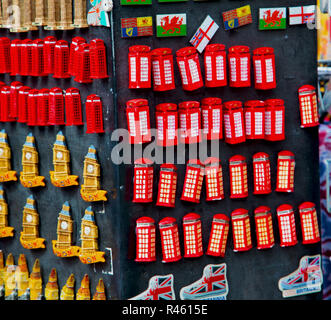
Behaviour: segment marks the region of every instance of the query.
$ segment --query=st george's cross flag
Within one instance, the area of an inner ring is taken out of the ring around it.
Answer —
[[[207,16],[192,38],[191,37],[190,43],[196,48],[199,53],[202,53],[205,48],[216,32],[219,28],[219,27],[213,19],[208,15]]]
[[[222,13],[224,25],[225,30],[229,30],[246,25],[252,23],[252,20],[251,9],[250,5],[246,5],[232,10],[226,11]]]
[[[313,23],[315,20],[316,10],[316,6],[314,5],[311,5],[307,6],[303,6],[289,7],[289,25],[293,25],[309,23],[309,22]]]

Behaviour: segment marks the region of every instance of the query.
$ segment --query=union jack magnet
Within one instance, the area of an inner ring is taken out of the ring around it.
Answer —
[[[180,300],[226,300],[227,295],[229,290],[226,275],[226,263],[216,265],[212,264],[206,265],[203,271],[203,275],[200,279],[189,285],[181,288],[180,293]]]
[[[128,299],[129,300],[175,300],[175,293],[173,287],[174,278],[172,274],[167,274],[169,275],[157,275],[152,277],[149,281],[149,285],[147,289],[138,295],[132,298]]]
[[[310,5],[308,6],[303,6],[289,7],[289,25],[294,25],[310,23],[314,23],[315,19],[316,10],[316,6],[314,5]]]
[[[278,283],[279,290],[282,291],[283,298],[285,298],[302,295],[309,294],[321,291],[323,280],[323,276],[321,268],[321,255],[315,255],[313,256],[303,256],[300,260],[299,266],[297,270],[290,274],[280,279]]]
[[[190,43],[196,48],[199,53],[202,53],[207,45],[214,35],[219,28],[219,27],[213,19],[208,15],[207,16],[203,22],[195,33],[193,37],[191,38]]]

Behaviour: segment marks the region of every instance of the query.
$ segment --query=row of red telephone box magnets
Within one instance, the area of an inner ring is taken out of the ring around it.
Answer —
[[[20,40],[20,39],[11,40],[6,37],[0,37],[0,73],[9,73],[13,76],[17,75],[28,76],[47,76],[52,73],[54,78],[69,78],[74,77],[74,81],[81,83],[89,83],[96,79],[108,78],[107,70],[106,49],[103,39],[94,39],[87,43],[85,39],[81,37],[77,37],[73,38],[71,44],[64,40],[58,40],[53,36],[49,36],[44,39],[37,39],[33,40],[29,39]]]
[[[136,220],[136,262],[151,262],[156,260],[156,251],[155,247],[156,239],[156,231],[154,219],[147,217],[142,217]],[[165,217],[158,223],[161,239],[162,254],[164,263],[177,261],[182,258],[177,223],[175,218],[171,217]],[[203,255],[202,234],[202,227],[200,215],[196,213],[189,213],[183,217],[184,253],[184,258],[196,258]],[[249,251],[252,247],[250,219],[248,210],[242,208],[234,210],[231,214],[233,243],[234,252]],[[229,229],[230,220],[225,214],[216,214],[213,218],[209,239],[208,247],[206,254],[211,256],[224,257],[226,251],[226,247]],[[275,244],[271,209],[266,206],[260,206],[254,210],[254,215],[257,244],[257,249],[271,249]],[[295,219],[295,213],[292,206],[288,204],[282,204],[277,209],[277,216],[280,239],[280,247],[286,247],[293,246],[298,243]],[[320,241],[320,235],[315,204],[311,202],[304,202],[299,207],[300,218],[303,244],[312,244]]]
[[[285,108],[283,99],[253,100],[246,101],[243,105],[242,101],[232,101],[222,102],[222,98],[210,97],[197,101],[186,101],[178,104],[178,109],[176,103],[161,103],[156,106],[156,141],[159,146],[173,146],[178,144],[178,140],[182,143],[199,143],[202,139],[211,140],[223,139],[223,125],[225,143],[235,144],[244,142],[248,139],[264,139],[270,141],[279,141],[285,139]],[[131,144],[138,144],[151,142],[150,110],[147,99],[133,99],[126,102],[127,125]],[[319,119],[317,101],[315,88],[310,85],[303,85],[298,91],[300,111],[301,127],[305,128],[319,125]]]
[[[83,120],[80,91],[76,88],[67,88],[64,93],[62,89],[57,87],[49,89],[34,89],[23,85],[20,81],[15,81],[9,86],[0,81],[0,122],[14,122],[25,123],[29,126],[63,125],[70,126],[75,125],[79,126],[84,124]],[[102,102],[99,96],[92,94],[87,97],[85,105],[86,121],[87,128],[86,133],[104,133],[103,122],[103,109]]]
[[[153,76],[153,89],[156,91],[165,91],[175,89],[174,70],[173,56],[171,48],[159,48],[152,50],[149,46],[143,45],[130,46],[128,55],[129,71],[129,89],[152,88],[151,77],[151,73]],[[176,53],[176,58],[181,79],[183,89],[189,91],[195,90],[204,86],[204,80],[206,87],[220,87],[228,85],[227,72],[227,53],[223,44],[211,44],[206,47],[204,55],[205,78],[203,81],[198,53],[194,47],[186,47],[179,49]],[[251,87],[251,55],[249,46],[233,46],[228,49],[229,81],[230,87]],[[274,49],[270,47],[263,47],[253,50],[254,80],[255,88],[262,90],[272,89],[276,88],[276,81],[275,58]]]
[[[212,157],[206,159],[204,163],[197,159],[190,159],[187,164],[182,194],[180,199],[188,202],[200,203],[203,180],[205,175],[206,201],[223,200],[224,195],[222,165],[219,159]],[[134,175],[133,202],[138,203],[149,203],[153,201],[153,179],[154,173],[153,162],[145,157],[135,160]],[[177,169],[174,164],[167,163],[160,165],[160,173],[156,206],[175,207],[177,180]],[[246,158],[241,155],[235,155],[229,159],[230,189],[230,198],[248,198],[247,167]],[[292,152],[285,150],[278,153],[277,166],[277,173],[276,192],[294,192],[294,184],[295,158]],[[270,162],[268,154],[261,152],[257,152],[253,157],[254,194],[271,194],[271,185]]]

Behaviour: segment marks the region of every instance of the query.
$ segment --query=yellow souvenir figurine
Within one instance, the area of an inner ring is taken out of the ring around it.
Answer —
[[[44,242],[45,240],[44,238],[40,238],[38,229],[39,225],[39,215],[36,209],[34,196],[32,195],[26,199],[27,201],[23,211],[23,231],[21,232],[20,241],[23,247],[27,249],[32,249],[45,248]]]
[[[16,172],[11,170],[11,152],[7,139],[7,134],[4,129],[0,131],[0,182],[15,181],[17,181]]]
[[[15,271],[16,267],[14,264],[14,258],[13,256],[10,252],[7,257],[6,262],[4,277],[5,287],[5,300],[16,300],[17,298],[17,293],[15,277]]]
[[[75,279],[74,274],[71,274],[67,280],[61,291],[60,298],[60,300],[74,300],[74,289]]]
[[[76,296],[76,300],[91,300],[90,294],[89,283],[89,278],[87,274],[85,274],[81,282],[81,285],[77,292]]]
[[[15,278],[18,291],[18,299],[21,300],[29,300],[29,275],[28,268],[25,255],[21,253],[18,260],[18,264],[15,271]]]
[[[30,296],[30,300],[41,300],[42,298],[42,281],[40,269],[40,263],[38,258],[37,257],[33,266],[32,272],[29,279]]]
[[[91,145],[88,150],[87,154],[84,161],[84,170],[83,175],[84,179],[84,183],[81,187],[81,192],[80,190],[81,195],[84,200],[89,202],[100,201],[106,201],[107,199],[106,197],[107,191],[103,190],[100,190],[100,165],[97,159],[95,146]]]
[[[8,212],[8,206],[5,200],[4,195],[4,191],[2,186],[0,184],[0,238],[9,237],[13,237],[14,234],[13,233],[14,228],[8,226],[8,218],[7,220]]]
[[[54,171],[50,171],[50,175],[52,184],[57,187],[65,187],[69,186],[78,185],[77,181],[78,177],[77,175],[70,175],[70,154],[65,142],[65,137],[60,130],[56,136],[56,140],[53,146],[53,159]]]
[[[96,287],[96,291],[94,295],[92,300],[106,300],[105,289],[104,283],[102,279],[100,278]]]
[[[5,283],[4,281],[5,273],[4,258],[2,250],[0,250],[0,297],[1,299],[4,295],[5,289]]]
[[[73,221],[70,215],[70,206],[67,200],[63,205],[58,217],[57,232],[57,240],[52,241],[53,248],[53,252],[56,256],[61,257],[68,257],[79,256],[80,251],[80,247],[72,245]]]
[[[44,179],[46,178],[43,176],[39,176],[38,164],[39,162],[38,153],[35,146],[35,139],[31,132],[26,138],[26,141],[23,147],[22,158],[22,164],[23,170],[20,175],[20,181],[23,186],[28,188],[41,186],[45,186]]]
[[[57,280],[57,273],[55,268],[52,268],[52,269],[49,276],[48,283],[46,284],[45,291],[45,299],[48,300],[59,300],[59,290]]]
[[[89,264],[99,262],[105,262],[104,256],[105,254],[104,252],[98,251],[98,228],[95,223],[94,214],[90,205],[85,211],[85,214],[82,219],[81,226],[81,249],[79,257],[82,263]]]

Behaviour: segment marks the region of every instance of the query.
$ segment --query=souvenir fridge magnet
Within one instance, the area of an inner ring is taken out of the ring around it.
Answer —
[[[91,3],[93,7],[88,11],[87,17],[87,21],[88,25],[95,26],[99,26],[110,27],[109,17],[108,16],[108,12],[112,11],[113,7],[113,1],[111,0],[90,0]]]
[[[320,235],[318,223],[317,213],[315,208],[315,204],[311,202],[303,202],[299,207],[299,211],[301,224],[302,236],[303,240],[302,243],[305,244],[309,244],[316,243],[320,241]]]
[[[80,261],[85,264],[88,264],[100,262],[105,262],[104,256],[106,252],[98,251],[98,228],[95,222],[94,213],[91,207],[88,207],[85,211],[85,213],[81,221],[81,250],[79,256]]]
[[[30,300],[41,300],[42,298],[42,281],[40,263],[38,258],[37,258],[34,263],[32,271],[30,275],[29,281],[30,295]]]
[[[282,29],[286,29],[286,7],[280,7],[276,8],[260,8],[259,11],[259,30],[269,30]]]
[[[23,211],[23,220],[22,224],[23,226],[23,230],[20,236],[20,241],[23,247],[27,249],[33,249],[46,248],[44,243],[45,239],[39,237],[39,215],[36,208],[36,202],[32,194],[31,196],[27,198],[27,201]]]
[[[17,181],[16,172],[16,171],[11,170],[11,150],[9,146],[7,138],[7,134],[3,128],[0,133],[0,182],[15,181]]]
[[[303,295],[318,292],[322,290],[323,276],[321,268],[321,255],[317,255],[313,256],[304,256],[300,259],[299,268],[292,273],[280,279],[278,283],[278,287],[282,294],[283,298]]]
[[[17,290],[16,286],[15,273],[16,267],[14,263],[14,258],[12,254],[13,253],[9,253],[6,259],[4,275],[5,293],[5,300],[16,300],[17,298]]]
[[[278,153],[277,166],[277,173],[276,192],[294,192],[294,183],[295,161],[295,156],[292,152],[287,150],[284,150]]]
[[[231,214],[232,227],[234,252],[239,252],[251,250],[252,246],[250,220],[248,213],[248,210],[241,208],[234,210]]]
[[[0,238],[8,237],[12,237],[15,235],[13,234],[14,228],[9,226],[8,225],[8,206],[5,200],[3,187],[0,184]]]
[[[156,231],[154,218],[146,217],[142,217],[136,220],[136,257],[135,262],[151,262],[156,261],[155,239],[155,235]]]
[[[145,17],[125,18],[121,18],[121,22],[122,38],[140,37],[143,36],[152,36],[153,34],[153,21],[152,16],[147,16]]]
[[[250,5],[246,5],[232,10],[226,11],[222,13],[224,25],[225,30],[229,30],[253,23],[252,22],[251,8]]]
[[[180,293],[180,300],[226,300],[227,295],[229,290],[228,287],[228,283],[226,275],[226,265],[227,264],[223,263],[218,265],[210,264],[206,266],[203,271],[203,275],[200,279],[189,285],[181,288]]]
[[[78,185],[77,181],[78,177],[77,175],[70,175],[70,153],[68,149],[65,141],[65,137],[60,130],[56,136],[56,140],[53,146],[53,159],[54,171],[50,171],[50,175],[52,184],[57,187],[65,187],[69,186]]]
[[[38,154],[35,144],[35,139],[31,132],[26,138],[26,142],[23,146],[22,155],[22,165],[23,169],[20,175],[20,181],[23,186],[28,188],[41,186],[45,186],[44,179],[46,178],[43,176],[39,176],[38,163],[39,163]]]
[[[194,35],[191,39],[190,42],[197,50],[201,54],[205,48],[214,35],[218,29],[219,27],[213,19],[208,15],[207,16]]]
[[[187,32],[187,26],[186,28],[187,21],[185,12],[180,14],[168,14],[156,15],[156,23],[157,37],[165,37],[182,36],[186,36]]]
[[[208,248],[206,254],[211,256],[220,257],[224,257],[226,249],[226,245],[229,231],[229,219],[226,215],[222,214],[216,214],[213,218],[211,230],[210,232]]]
[[[73,246],[72,243],[73,225],[73,221],[70,215],[70,206],[67,200],[63,205],[58,217],[57,230],[57,240],[52,241],[53,252],[56,256],[61,257],[69,257],[78,256],[80,252],[80,246]]]
[[[121,0],[120,3],[122,5],[152,5],[152,0]]]
[[[165,163],[160,166],[160,171],[158,189],[157,203],[155,204],[158,206],[171,207],[175,207],[176,192],[177,180],[177,170],[176,166],[170,163]]]
[[[17,267],[15,271],[15,277],[17,288],[18,300],[30,300],[29,285],[29,275],[27,263],[26,258],[24,254],[20,254],[19,256],[18,263]]]
[[[49,276],[48,281],[45,288],[45,299],[48,300],[59,300],[59,290],[57,280],[57,272],[55,268],[52,268],[50,273]]]
[[[149,203],[153,201],[153,176],[154,170],[153,165],[153,161],[147,158],[140,158],[134,161],[134,179],[133,183],[134,187],[133,194],[133,198],[132,202],[139,203]]]
[[[184,258],[195,258],[199,257],[203,255],[202,238],[202,227],[200,214],[192,213],[184,215],[183,220],[184,245]]]
[[[301,6],[289,7],[289,25],[294,25],[310,23],[314,23],[315,19],[316,11],[316,6],[314,5],[309,5],[307,6]]]
[[[90,287],[89,276],[86,274],[85,274],[81,282],[81,285],[77,292],[76,296],[76,300],[91,300],[90,294],[90,290],[89,285]]]
[[[84,183],[81,187],[80,193],[83,199],[88,202],[101,201],[107,201],[106,195],[107,191],[100,189],[100,165],[97,159],[95,146],[91,145],[88,150],[87,154],[84,161],[84,170],[83,175],[84,179]]]
[[[74,300],[75,293],[74,290],[75,278],[74,274],[70,274],[70,275],[67,280],[65,285],[62,287],[60,295],[60,300]]]
[[[74,19],[73,26],[76,28],[86,28],[89,26],[87,22],[87,15],[86,10],[87,12],[86,4],[86,0],[74,0]]]
[[[106,300],[105,288],[104,283],[102,278],[100,278],[96,287],[96,291],[93,296],[92,300]]]
[[[319,125],[319,116],[317,100],[316,91],[315,87],[311,85],[302,85],[298,90],[299,104],[300,110],[301,128],[313,127]]]
[[[157,275],[150,278],[148,288],[144,291],[138,295],[134,297],[129,299],[130,300],[175,300],[175,293],[173,287],[174,278],[172,274],[167,274],[169,275]]]
[[[168,147],[169,146],[174,146],[178,144],[178,116],[177,105],[173,103],[162,103],[157,105],[156,106],[156,113],[155,111],[156,123],[157,134],[156,141],[158,146]]]

